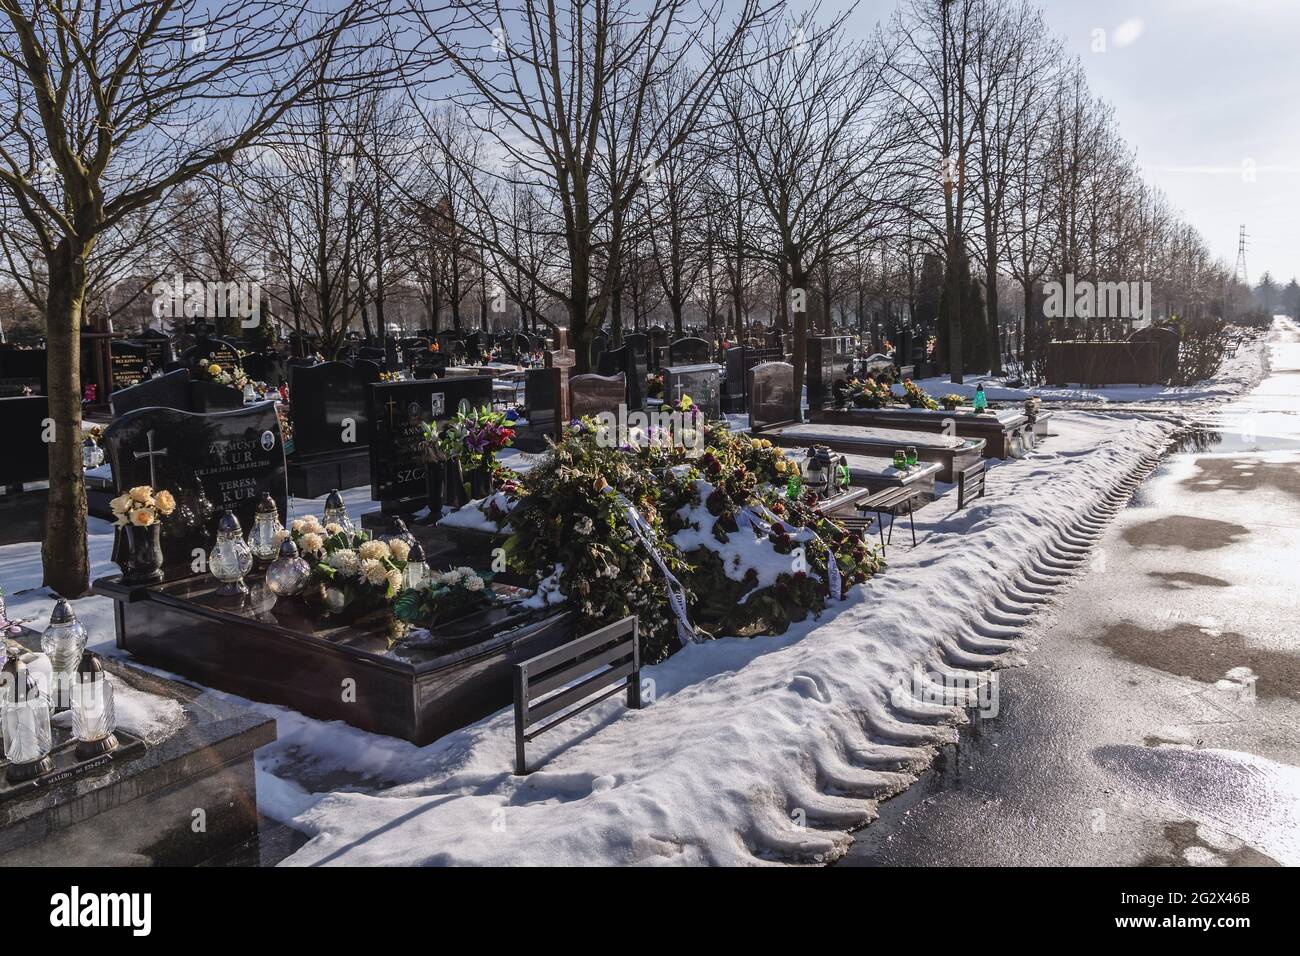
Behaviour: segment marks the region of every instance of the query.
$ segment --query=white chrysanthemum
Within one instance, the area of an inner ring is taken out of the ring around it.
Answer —
[[[592,520],[589,516],[583,515],[574,526],[574,530],[579,534],[586,535],[592,533],[594,526]]]
[[[388,543],[392,557],[400,561],[404,561],[408,560],[410,548],[407,542],[401,539],[394,539]]]
[[[387,572],[387,580],[390,587],[394,592],[401,589],[403,581],[402,573],[394,569]]]
[[[442,583],[447,586],[454,586],[461,581],[462,575],[458,570],[453,570],[446,572],[443,576]]]
[[[356,553],[349,549],[342,549],[331,554],[327,559],[327,564],[346,575],[356,574],[358,559]]]
[[[482,578],[475,575],[467,578],[465,582],[466,589],[472,592],[483,591],[485,584]]]
[[[307,524],[306,519],[298,518],[300,519],[294,519],[291,523],[291,531],[297,534],[303,534],[307,529]]]
[[[439,572],[432,572],[429,577],[429,587],[435,587],[443,585],[445,581],[445,577],[443,573]]]
[[[334,522],[330,522],[325,525],[324,529],[326,533],[332,536],[338,534],[343,530],[342,526]]]
[[[284,541],[290,537],[290,532],[281,528],[275,532],[273,538],[275,545],[281,545]]]
[[[363,559],[360,564],[362,574],[367,582],[377,586],[387,584],[387,571],[382,562],[376,559]]]
[[[476,573],[473,568],[466,566],[462,566],[455,569],[462,578],[467,578],[475,575]]]
[[[389,546],[382,541],[372,540],[363,542],[360,547],[358,552],[362,559],[382,559],[390,557],[391,552]]]
[[[319,533],[309,532],[303,535],[302,542],[302,547],[305,552],[312,553],[319,553],[324,548],[324,540]]]

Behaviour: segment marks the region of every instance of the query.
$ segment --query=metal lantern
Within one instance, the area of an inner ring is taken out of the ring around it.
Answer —
[[[311,573],[311,565],[300,556],[297,547],[291,539],[284,539],[279,548],[278,556],[268,567],[265,578],[267,587],[277,596],[290,597],[300,593],[306,585]]]
[[[832,456],[828,447],[824,445],[815,445],[810,448],[804,464],[804,479],[809,489],[822,494],[828,495],[832,489],[834,477]]]
[[[76,670],[72,698],[72,730],[77,740],[76,755],[79,759],[88,759],[110,752],[119,745],[115,735],[116,721],[113,691],[98,655],[86,650]]]
[[[248,543],[256,562],[263,565],[272,562],[279,553],[280,547],[279,536],[283,529],[277,507],[269,492],[265,492],[257,506],[253,526],[248,537]]]
[[[76,616],[69,602],[60,598],[51,614],[48,625],[41,635],[41,648],[50,661],[52,672],[50,693],[56,710],[63,710],[72,706],[71,692],[76,670],[87,644],[87,632]]]
[[[323,517],[323,523],[327,526],[332,523],[337,524],[345,531],[351,533],[355,527],[347,513],[346,507],[338,490],[334,488],[327,497]]]
[[[256,390],[251,382],[247,382],[243,387],[242,394],[243,403],[247,404],[258,402],[258,395]]]
[[[237,517],[230,511],[225,511],[221,517],[218,529],[216,543],[209,556],[209,567],[214,577],[222,582],[216,593],[223,596],[245,595],[249,591],[242,578],[252,569],[253,553],[243,538],[242,529]]]
[[[50,703],[26,665],[19,657],[20,647],[14,643],[7,648],[8,658],[3,667],[4,688],[3,699],[0,703],[0,723],[2,727],[5,758],[10,762],[6,777],[9,784],[30,780],[53,769],[53,762],[49,755],[52,744]]]
[[[83,468],[87,470],[93,469],[101,465],[104,460],[104,453],[92,438],[87,437],[82,443],[81,450]]]
[[[417,542],[411,545],[403,575],[403,585],[404,589],[418,590],[425,586],[429,578],[429,568],[426,562],[425,554],[420,544]]]

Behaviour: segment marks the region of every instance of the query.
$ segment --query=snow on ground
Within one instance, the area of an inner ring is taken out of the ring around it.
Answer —
[[[836,858],[849,844],[847,829],[872,819],[875,797],[906,787],[911,775],[863,768],[870,759],[901,757],[913,764],[930,759],[933,744],[952,738],[951,727],[898,723],[888,692],[909,669],[970,624],[1021,569],[1025,557],[1090,505],[1144,454],[1160,446],[1172,426],[1138,416],[1065,411],[1054,418],[1055,435],[1025,459],[993,465],[986,496],[956,513],[953,489],[917,514],[918,548],[908,548],[906,528],[888,554],[889,568],[816,620],[793,626],[783,637],[719,640],[686,648],[666,662],[643,670],[645,709],[628,712],[617,697],[590,710],[529,745],[531,776],[513,777],[513,721],[508,708],[423,748],[260,702],[249,705],[277,720],[279,740],[258,753],[259,808],[313,836],[288,864],[728,864]],[[41,587],[38,544],[0,546],[0,578],[9,593],[10,614],[42,627],[54,602]],[[97,650],[114,654],[111,601],[93,597],[74,602]],[[93,575],[110,574],[111,527],[91,520]],[[894,729],[909,746],[897,751],[872,743],[863,732],[864,720]],[[363,487],[344,493],[354,518],[376,507]],[[961,711],[912,703],[911,709],[960,721]],[[324,499],[294,502],[293,514],[321,513]]]
[[[1238,395],[1258,384],[1266,372],[1267,350],[1263,336],[1243,341],[1236,354],[1226,358],[1217,373],[1210,378],[1188,386],[1138,385],[1123,385],[1089,388],[1074,386],[1060,388],[1052,387],[1010,388],[1004,384],[1004,379],[984,375],[968,376],[963,384],[953,384],[943,376],[915,380],[918,385],[932,396],[938,398],[947,394],[957,394],[970,398],[979,384],[984,384],[986,396],[992,401],[1021,401],[1034,395],[1045,401],[1115,403],[1180,403],[1222,398]],[[896,386],[894,391],[901,396],[902,386]]]
[[[508,709],[423,748],[281,711],[281,741],[263,750],[263,810],[313,835],[289,864],[739,864],[788,859],[827,860],[843,852],[849,841],[846,828],[869,821],[875,804],[851,793],[898,789],[911,780],[907,775],[864,769],[861,757],[883,754],[863,733],[864,718],[890,726],[889,690],[910,667],[967,626],[1017,574],[1026,555],[1047,541],[1149,452],[1161,446],[1171,426],[1140,417],[1064,412],[1056,420],[1057,435],[1024,460],[994,466],[985,497],[956,514],[951,492],[918,514],[918,548],[891,547],[888,572],[849,592],[837,613],[793,627],[783,637],[721,640],[690,647],[643,673],[651,703],[638,713],[608,700],[530,745],[531,776],[512,776],[513,723]],[[950,739],[951,728],[892,724],[921,747],[905,753],[925,760],[927,743]],[[339,774],[352,781],[347,791],[337,788]],[[803,817],[820,828],[797,826]],[[939,710],[955,721],[960,712]]]

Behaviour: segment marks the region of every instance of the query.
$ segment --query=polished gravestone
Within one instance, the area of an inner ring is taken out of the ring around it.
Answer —
[[[95,590],[118,601],[117,644],[138,659],[227,692],[288,707],[321,720],[341,720],[367,731],[394,736],[422,745],[511,704],[514,665],[573,639],[574,625],[569,611],[504,605],[450,620],[428,633],[399,638],[386,610],[347,620],[310,613],[294,599],[273,600],[256,571],[246,579],[252,595],[230,599],[216,594],[217,582],[204,574],[145,588],[123,588],[114,577],[96,581]]]
[[[105,432],[103,440],[117,493],[142,484],[171,491],[177,502],[176,511],[162,522],[163,569],[169,579],[190,574],[198,552],[207,553],[214,545],[216,521],[223,510],[233,510],[245,530],[252,529],[256,505],[265,491],[271,494],[283,519],[287,512],[286,466],[278,416],[273,402],[262,402],[239,410],[210,414],[193,413],[163,408],[141,408],[115,419]]]
[[[721,370],[717,365],[704,364],[689,366],[671,366],[664,369],[664,393],[665,401],[676,403],[684,396],[688,396],[704,415],[706,421],[718,421],[721,417]]]
[[[164,374],[156,378],[151,378],[115,393],[110,402],[113,416],[120,416],[139,408],[160,407],[189,411],[195,410],[191,387],[192,379],[190,371],[182,368]]]
[[[381,383],[370,386],[368,399],[371,433],[369,460],[371,499],[382,502],[384,512],[414,513],[426,504],[426,468],[421,449],[423,422],[447,422],[458,413],[492,405],[492,380],[490,376],[460,376],[429,381]]]
[[[112,391],[115,392],[139,383],[148,375],[151,365],[148,348],[145,344],[126,341],[115,341],[110,344],[110,363]]]
[[[778,349],[755,348],[748,346],[734,346],[725,352],[724,411],[731,413],[744,413],[747,409],[747,387],[749,371],[757,365],[772,361],[779,362],[784,361],[784,353]]]
[[[607,377],[621,373],[625,376],[626,388],[625,402],[629,411],[643,410],[645,403],[645,383],[647,371],[643,357],[629,346],[625,345],[618,348],[607,350],[601,354],[596,373]]]
[[[817,336],[807,338],[806,366],[807,370],[806,381],[809,408],[814,408],[841,402],[846,394],[848,381],[853,377],[853,357],[848,341],[842,336]]]
[[[1022,410],[1000,410],[977,414],[972,409],[934,410],[899,407],[886,408],[814,409],[810,415],[813,423],[910,430],[984,440],[983,457],[1005,459],[1019,457],[1035,446],[1034,425]]]
[[[22,349],[12,346],[0,345],[0,397],[22,396],[25,388],[36,394],[45,394],[47,390],[47,358],[45,349]]]
[[[185,866],[196,865],[258,838],[255,750],[276,740],[276,721],[242,706],[178,682],[148,674],[124,662],[104,658],[103,663],[116,695],[122,738],[131,743],[93,764],[81,762],[66,773],[0,802],[0,866]],[[66,713],[55,719],[55,743],[68,736]],[[25,630],[17,639],[31,650],[39,647],[39,634]],[[195,827],[196,810],[202,810],[203,827]]]
[[[184,351],[181,356],[181,361],[191,367],[201,361],[219,365],[226,369],[240,367],[241,363],[237,348],[227,340],[219,338],[208,338],[200,337],[194,345]]]
[[[338,362],[327,362],[308,367],[291,368],[289,390],[293,427],[294,449],[289,461],[289,486],[294,497],[315,498],[334,490],[370,484],[369,451],[370,425],[366,388],[379,380],[378,366],[368,362],[355,366]]]
[[[48,444],[45,437],[54,434],[47,423],[49,416],[47,397],[42,395],[0,398],[0,420],[3,424],[5,446],[0,457],[0,488],[9,488],[46,480],[48,473]]]
[[[794,369],[791,364],[783,362],[767,362],[754,367],[749,371],[748,384],[749,417],[752,428],[757,429],[778,424],[800,421],[800,397],[794,387]]]
[[[710,347],[708,342],[701,338],[695,337],[686,337],[678,339],[670,344],[668,350],[669,365],[678,365],[682,366],[706,364],[710,362]]]
[[[619,408],[626,400],[626,383],[624,373],[611,376],[602,376],[595,374],[574,375],[569,378],[569,394],[570,414],[573,419],[598,415],[607,411],[617,415]]]

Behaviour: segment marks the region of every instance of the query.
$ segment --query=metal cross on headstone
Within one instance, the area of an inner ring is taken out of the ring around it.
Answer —
[[[397,405],[395,399],[390,396],[390,398],[386,405],[389,411],[390,423],[390,428],[394,427],[395,424],[394,419],[394,409]]]
[[[157,490],[157,485],[154,458],[161,456],[167,456],[168,452],[166,448],[157,450],[153,449],[154,431],[150,430],[146,432],[148,450],[145,452],[135,452],[133,457],[137,460],[147,458],[149,463],[150,477],[150,483],[151,487]]]

